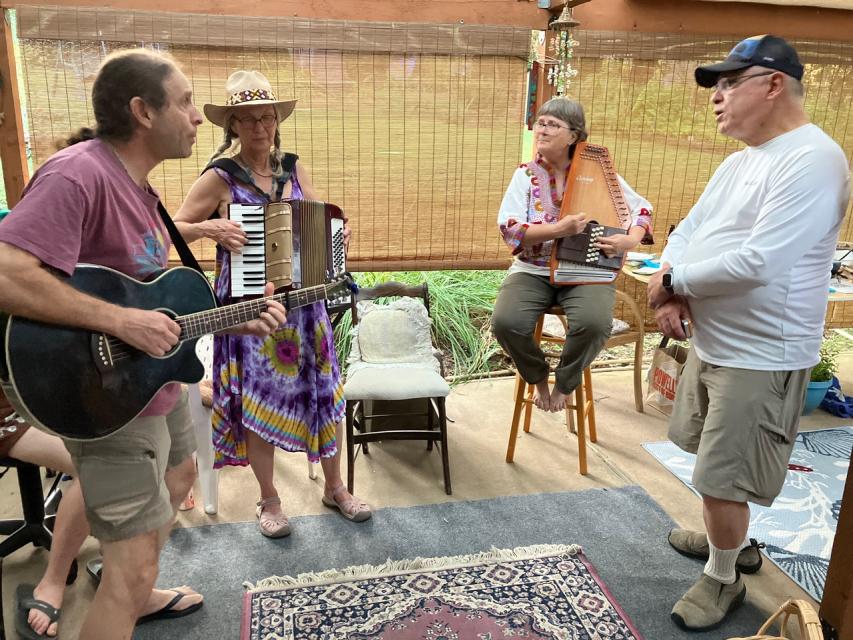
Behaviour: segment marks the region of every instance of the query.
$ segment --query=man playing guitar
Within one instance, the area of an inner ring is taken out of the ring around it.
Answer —
[[[71,275],[79,262],[104,266],[143,281],[167,267],[169,239],[158,213],[158,196],[148,184],[148,175],[162,160],[189,157],[202,116],[193,104],[190,83],[169,57],[142,49],[121,52],[106,58],[93,84],[92,103],[98,130],[83,130],[34,174],[21,201],[0,227],[0,311],[47,323],[73,326],[108,334],[154,357],[166,355],[179,341],[180,325],[163,313],[115,305],[76,290],[50,271]],[[165,385],[137,418],[115,433],[99,440],[65,441],[80,480],[91,531],[101,542],[104,558],[103,578],[79,635],[88,639],[129,639],[138,618],[146,614],[158,569],[158,558],[180,502],[193,484],[195,470],[191,455],[195,448],[186,398],[178,383]],[[271,301],[258,319],[245,323],[239,330],[265,336],[285,320],[284,307]],[[180,611],[182,597],[192,594],[200,606],[200,597],[186,589],[160,603],[160,609]]]

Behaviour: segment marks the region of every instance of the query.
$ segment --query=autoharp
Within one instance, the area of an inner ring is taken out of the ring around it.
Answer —
[[[582,142],[577,144],[568,175],[559,217],[578,214],[584,214],[589,222],[583,231],[575,235],[559,239],[554,242],[550,265],[552,283],[558,285],[593,284],[604,284],[613,282],[624,264],[625,254],[608,257],[594,245],[600,237],[627,233],[631,220],[630,212],[606,147]]]
[[[341,209],[335,205],[319,201],[305,200],[286,200],[267,204],[229,204],[229,219],[240,223],[248,241],[242,251],[231,255],[231,298],[262,295],[265,283],[272,282],[276,291],[301,288],[323,284],[346,271],[344,240],[344,218]]]

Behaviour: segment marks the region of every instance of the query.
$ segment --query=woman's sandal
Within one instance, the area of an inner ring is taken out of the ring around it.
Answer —
[[[181,503],[178,508],[179,511],[187,511],[192,510],[195,506],[193,490],[191,487],[187,495]]]
[[[328,498],[324,493],[321,503],[330,508],[337,509],[343,517],[354,522],[362,522],[372,518],[372,512],[370,506],[354,496],[339,503],[338,497],[346,491],[346,486],[342,484],[332,491],[332,498]]]
[[[276,496],[260,500],[257,504],[257,509],[256,513],[259,523],[259,528],[262,535],[271,538],[279,538],[289,536],[291,531],[287,516],[283,512],[273,515],[266,512],[265,507],[273,505],[281,505],[281,499]]]

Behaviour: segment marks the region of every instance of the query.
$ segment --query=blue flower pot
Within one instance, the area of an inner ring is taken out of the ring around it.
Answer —
[[[813,381],[808,384],[805,402],[802,411],[802,415],[809,415],[818,407],[823,400],[832,382],[831,380],[817,382]]]

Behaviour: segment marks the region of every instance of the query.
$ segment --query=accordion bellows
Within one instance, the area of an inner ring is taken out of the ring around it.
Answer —
[[[346,270],[343,233],[343,213],[337,205],[311,200],[287,200],[268,204],[230,204],[229,218],[241,224],[249,240],[241,253],[232,255],[231,297],[239,297],[262,294],[264,285],[267,281],[273,282],[276,291],[324,284]]]

